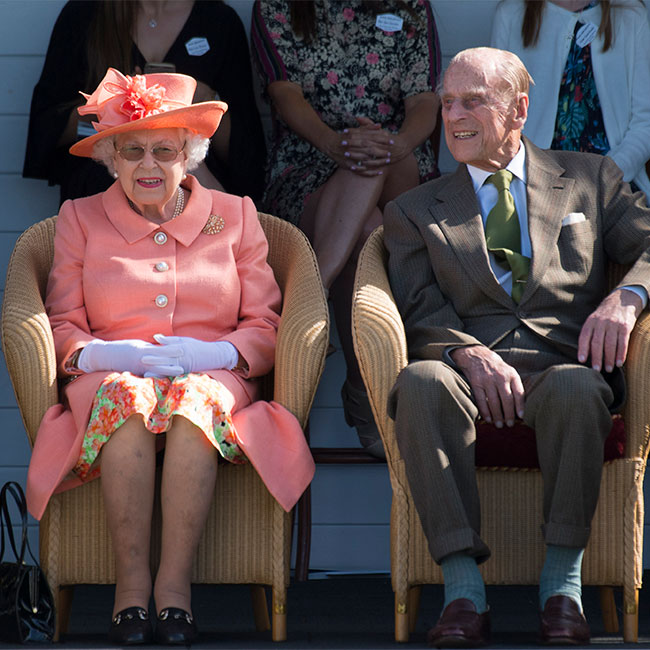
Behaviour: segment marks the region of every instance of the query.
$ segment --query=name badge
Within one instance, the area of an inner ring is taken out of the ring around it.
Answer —
[[[376,20],[376,27],[386,32],[398,32],[402,30],[403,23],[403,19],[393,14],[386,13],[377,15]]]
[[[185,43],[186,50],[190,56],[202,56],[210,50],[210,46],[207,39],[204,37],[194,37]]]
[[[596,36],[598,31],[598,27],[593,23],[587,22],[579,29],[576,35],[576,42],[579,47],[582,48],[589,44],[593,41]]]

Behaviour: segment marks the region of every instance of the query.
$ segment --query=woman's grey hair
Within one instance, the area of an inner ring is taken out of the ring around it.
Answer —
[[[204,159],[207,154],[210,143],[210,139],[187,129],[179,128],[185,137],[185,144],[183,150],[186,156],[187,162],[187,170],[190,171],[197,168]],[[114,175],[115,171],[114,160],[116,137],[115,134],[101,139],[95,143],[93,150],[92,158],[106,166],[110,174]]]

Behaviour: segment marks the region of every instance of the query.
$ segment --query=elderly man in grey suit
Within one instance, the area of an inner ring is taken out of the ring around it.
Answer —
[[[410,361],[398,378],[389,400],[389,413],[396,421],[396,434],[413,496],[433,558],[441,564],[445,581],[445,603],[438,623],[429,633],[429,643],[437,647],[472,647],[487,642],[490,630],[485,588],[477,565],[491,554],[480,535],[480,511],[474,465],[475,421],[479,416],[499,427],[511,427],[518,417],[535,429],[539,460],[544,482],[543,532],[547,553],[540,580],[541,641],[550,644],[588,643],[589,629],[581,605],[581,563],[599,493],[605,440],[611,427],[611,413],[625,399],[622,374],[630,333],[647,300],[650,283],[650,216],[641,193],[633,194],[615,164],[605,156],[557,151],[542,151],[521,135],[527,116],[530,76],[515,54],[489,48],[477,48],[457,54],[446,69],[441,95],[446,144],[459,165],[456,171],[403,194],[386,209],[384,220],[391,286],[406,329]],[[606,259],[632,266],[616,290],[606,295]]]

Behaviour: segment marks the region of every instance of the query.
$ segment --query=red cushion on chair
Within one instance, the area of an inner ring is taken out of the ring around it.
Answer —
[[[477,426],[477,435],[475,463],[479,467],[500,467],[539,468],[534,430],[521,422],[517,422],[514,427],[498,429],[492,424],[481,421]],[[605,442],[604,453],[604,461],[613,460],[624,456],[626,437],[625,433],[624,422],[621,416],[614,416],[610,433]]]

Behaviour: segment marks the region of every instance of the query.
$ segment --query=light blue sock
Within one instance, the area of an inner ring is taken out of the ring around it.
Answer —
[[[548,545],[546,551],[546,558],[540,577],[539,598],[542,611],[547,601],[552,595],[563,595],[572,598],[578,605],[582,612],[581,589],[581,567],[584,552],[583,548]]]
[[[444,593],[445,597],[443,609],[451,602],[459,598],[466,598],[473,602],[479,614],[485,612],[487,608],[485,585],[475,559],[463,553],[455,553],[444,558],[441,563],[444,579]]]

